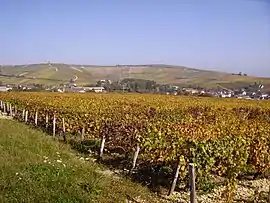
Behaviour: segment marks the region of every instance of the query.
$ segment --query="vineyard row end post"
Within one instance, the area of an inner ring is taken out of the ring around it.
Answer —
[[[135,169],[138,157],[140,149],[140,147],[139,143],[137,143],[136,148],[136,150],[134,154],[133,160],[133,164],[131,170],[130,171],[130,175],[134,169]]]
[[[28,110],[26,110],[25,115],[25,123],[27,123],[28,119]]]
[[[22,115],[22,119],[24,122],[25,116],[25,109],[23,109]]]
[[[49,117],[47,113],[45,119],[45,123],[46,127],[45,125],[47,131],[48,127]]]
[[[6,109],[6,103],[3,103],[3,111],[5,114],[7,110]]]
[[[35,126],[39,125],[38,124],[38,111],[36,111],[35,116]]]
[[[63,117],[62,119],[62,124],[63,132],[62,131],[63,135],[64,142],[68,141],[66,139],[66,134],[65,125],[65,121]]]
[[[81,137],[81,141],[83,141],[85,136],[85,127],[82,128]]]
[[[55,136],[56,126],[56,116],[54,114],[53,119],[53,136]]]
[[[100,150],[99,157],[100,159],[102,157],[105,145],[105,136],[103,135],[102,137]]]
[[[175,173],[174,178],[172,184],[168,195],[172,195],[175,189],[177,181],[179,175],[180,165],[181,167],[180,162],[179,160],[176,170],[175,169]]]
[[[193,163],[190,163],[189,166],[189,179],[190,195],[190,203],[194,203],[196,202],[196,198],[195,183],[195,168]]]

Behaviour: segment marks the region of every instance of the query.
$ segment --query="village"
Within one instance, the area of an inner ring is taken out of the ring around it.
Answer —
[[[78,86],[72,79],[66,84],[47,86],[36,84],[19,85],[11,84],[0,85],[0,92],[17,91],[32,91],[65,92],[74,92],[83,93],[92,92],[96,93],[119,92],[125,93],[129,92],[146,93],[150,93],[172,95],[188,95],[209,97],[230,98],[234,98],[252,100],[270,100],[270,95],[268,91],[264,91],[264,85],[255,83],[251,84],[247,87],[236,88],[234,89],[229,89],[221,86],[215,89],[208,89],[197,87],[181,87],[177,85],[163,84],[156,84],[154,81],[138,79],[125,79],[121,81],[113,82],[107,79],[99,80],[95,84],[86,86]]]

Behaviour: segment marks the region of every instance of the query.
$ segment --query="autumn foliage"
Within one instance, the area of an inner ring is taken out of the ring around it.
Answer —
[[[34,121],[34,112],[38,111],[39,116],[38,122],[45,126],[45,115],[49,115],[50,124],[54,114],[57,119],[57,130],[61,131],[62,126],[61,121],[64,116],[66,130],[73,134],[77,134],[85,127],[86,136],[97,139],[106,136],[106,146],[120,146],[126,151],[131,151],[136,149],[137,142],[141,148],[139,159],[152,163],[166,163],[170,164],[181,163],[180,174],[183,179],[187,176],[187,164],[191,162],[195,163],[197,172],[199,178],[208,174],[214,174],[226,177],[232,189],[238,175],[248,173],[262,173],[270,169],[270,102],[264,101],[248,101],[232,99],[201,98],[191,97],[180,97],[160,95],[114,94],[80,94],[46,93],[6,93],[0,95],[1,100],[8,101],[17,106],[19,112],[27,108],[30,112],[30,120]]]

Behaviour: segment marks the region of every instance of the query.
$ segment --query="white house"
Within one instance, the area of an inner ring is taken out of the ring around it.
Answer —
[[[9,89],[5,86],[0,86],[0,92],[7,92],[8,90]]]
[[[231,98],[232,96],[232,94],[231,93],[225,94],[222,93],[221,96],[223,98]]]
[[[7,92],[8,90],[12,90],[12,88],[11,87],[1,86],[0,87],[0,92]]]
[[[267,99],[269,95],[267,94],[262,94],[261,97],[262,101],[263,100]]]
[[[85,90],[91,90],[97,93],[102,92],[106,91],[105,90],[105,88],[103,87],[85,87]]]
[[[246,96],[247,94],[246,90],[245,92],[244,90],[242,93],[243,96]]]
[[[74,87],[70,89],[72,92],[78,92],[83,93],[87,91],[93,91],[97,93],[104,92],[105,90],[105,88],[103,87]]]

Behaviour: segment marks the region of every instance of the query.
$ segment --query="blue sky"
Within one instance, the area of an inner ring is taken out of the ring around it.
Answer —
[[[270,76],[270,1],[266,0],[140,0],[28,0],[21,1],[16,0],[0,0],[0,64],[15,64],[38,63],[46,61],[68,63],[109,65],[122,64],[142,64],[157,63],[183,65],[195,68],[208,69],[232,72],[246,72],[253,75]]]

